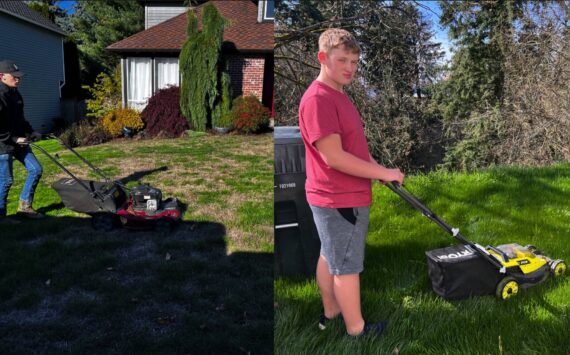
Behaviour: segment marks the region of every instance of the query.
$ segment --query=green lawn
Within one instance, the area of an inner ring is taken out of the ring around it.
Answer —
[[[175,196],[188,205],[182,224],[167,236],[149,231],[131,231],[119,228],[109,233],[98,233],[91,228],[89,217],[64,209],[56,192],[49,187],[52,182],[66,175],[40,153],[36,153],[44,168],[44,175],[38,189],[34,206],[48,216],[42,221],[21,220],[20,226],[0,226],[0,354],[58,353],[155,354],[222,353],[272,353],[273,295],[273,197],[272,190],[273,168],[273,149],[272,134],[256,136],[207,136],[169,140],[120,140],[97,146],[76,149],[86,158],[115,178],[126,178],[131,186],[139,179],[161,189],[164,197]],[[52,140],[40,144],[52,153],[57,153],[64,164],[80,176],[94,178],[80,161]],[[15,184],[9,195],[9,213],[14,214],[25,171],[19,163],[14,163]]]
[[[425,251],[455,244],[454,240],[436,225],[411,208],[408,204],[386,188],[376,184],[366,253],[365,270],[362,276],[362,300],[364,318],[371,320],[388,319],[390,323],[386,334],[380,338],[348,339],[343,336],[344,324],[339,320],[324,331],[317,330],[317,321],[322,308],[315,280],[281,279],[275,280],[275,347],[278,354],[556,354],[568,354],[570,347],[570,277],[551,279],[535,287],[521,291],[517,297],[508,301],[499,301],[490,296],[450,302],[438,297],[432,292],[427,270]],[[499,168],[473,174],[450,174],[438,172],[427,175],[409,177],[406,183],[409,190],[449,224],[460,229],[465,237],[484,245],[514,242],[524,245],[534,244],[551,257],[570,261],[570,164],[535,169]]]

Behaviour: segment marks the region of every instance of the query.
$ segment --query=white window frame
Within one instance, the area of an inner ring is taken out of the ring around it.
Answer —
[[[151,93],[149,98],[153,96],[158,90],[158,65],[157,60],[168,58],[176,59],[179,65],[179,57],[152,57],[127,57],[121,59],[122,71],[122,81],[123,103],[123,107],[133,108],[142,111],[148,102],[148,98],[144,100],[131,100],[129,97],[129,89],[130,79],[129,64],[131,59],[138,58],[146,58],[151,60],[150,67],[151,71],[150,75],[151,85]],[[181,75],[179,70],[178,77],[179,86],[181,82]]]
[[[275,11],[275,1],[271,0],[266,0],[264,1],[263,2],[263,13],[262,15],[263,21],[274,21]],[[273,3],[273,10],[274,8],[273,14],[274,12],[273,17],[268,17],[267,14],[267,6],[269,1],[272,1]]]
[[[126,107],[131,108],[138,110],[142,110],[148,102],[148,98],[152,96],[153,92],[154,80],[153,70],[154,64],[154,57],[127,57],[125,61],[125,85],[125,100]],[[130,81],[131,81],[129,68],[131,59],[150,59],[150,77],[151,81],[150,92],[151,90],[150,96],[142,100],[132,100],[129,96],[129,89]]]
[[[153,57],[153,89],[152,87],[153,92],[152,93],[153,95],[159,90],[158,85],[158,62],[162,59],[175,59],[177,62],[179,67],[180,61],[179,57]],[[181,80],[180,69],[178,72],[178,87],[180,84]]]

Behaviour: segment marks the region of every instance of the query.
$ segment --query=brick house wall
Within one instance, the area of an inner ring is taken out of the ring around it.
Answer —
[[[254,95],[261,101],[263,97],[264,71],[265,69],[265,59],[264,55],[227,55],[228,70],[230,75],[231,83],[232,97]]]

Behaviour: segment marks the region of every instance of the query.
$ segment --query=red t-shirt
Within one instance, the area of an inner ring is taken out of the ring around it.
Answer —
[[[362,122],[359,113],[346,94],[338,91],[321,82],[314,80],[302,97],[299,109],[299,121],[301,134],[305,145],[307,178],[305,188],[309,204],[321,207],[336,208],[369,206],[371,202],[371,180],[350,175],[331,168],[324,162],[314,144],[318,140],[334,133],[340,134],[343,150],[363,160],[370,161],[369,152]]]

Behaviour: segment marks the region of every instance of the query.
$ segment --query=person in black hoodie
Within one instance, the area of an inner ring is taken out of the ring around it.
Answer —
[[[42,135],[32,130],[31,126],[24,116],[24,109],[23,99],[17,88],[20,83],[23,73],[12,60],[2,60],[0,64],[0,221],[6,221],[8,193],[13,182],[13,159],[18,160],[24,165],[28,173],[21,193],[17,213],[30,218],[42,218],[43,215],[34,210],[32,206],[35,191],[42,174],[42,167],[28,145],[29,139],[39,139]]]

